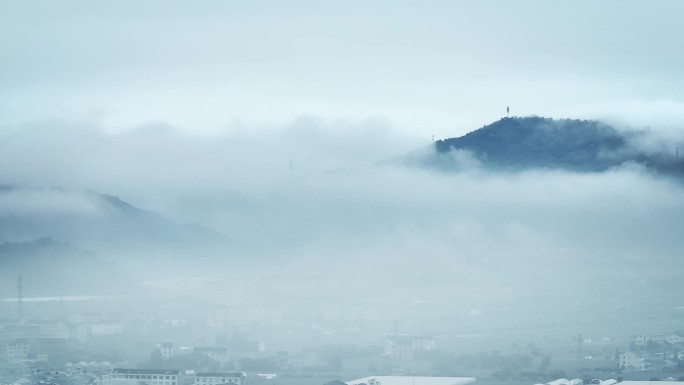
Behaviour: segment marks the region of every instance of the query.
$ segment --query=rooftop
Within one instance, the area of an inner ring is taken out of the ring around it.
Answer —
[[[153,369],[134,369],[114,368],[111,373],[120,374],[143,374],[148,375],[146,374],[159,375],[180,375],[180,370]]]
[[[202,372],[195,375],[198,377],[239,377],[241,378],[246,377],[246,374],[242,372]]]

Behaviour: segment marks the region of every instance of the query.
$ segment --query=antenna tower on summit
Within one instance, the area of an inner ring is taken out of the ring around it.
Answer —
[[[509,118],[510,112],[510,106],[507,106],[507,118]]]

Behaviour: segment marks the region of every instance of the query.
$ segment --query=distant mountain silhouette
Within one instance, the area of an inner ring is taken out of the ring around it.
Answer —
[[[155,212],[138,208],[115,196],[93,192],[73,191],[57,188],[39,188],[16,186],[0,186],[0,242],[22,241],[48,237],[97,251],[136,252],[153,251],[162,253],[189,250],[198,250],[214,247],[223,247],[231,244],[230,240],[224,235],[202,226],[194,224],[179,224]]]
[[[539,117],[525,117],[523,118],[505,118],[460,137],[436,141],[434,145],[436,156],[415,153],[408,157],[409,163],[441,168],[446,170],[458,169],[458,157],[448,157],[454,151],[464,151],[472,155],[482,166],[495,169],[518,170],[533,168],[549,168],[588,172],[595,171],[603,171],[630,162],[639,163],[653,170],[668,174],[684,175],[684,163],[681,158],[676,159],[673,152],[669,154],[645,151],[638,144],[650,134],[644,131],[621,131],[599,121],[563,119],[559,120]]]

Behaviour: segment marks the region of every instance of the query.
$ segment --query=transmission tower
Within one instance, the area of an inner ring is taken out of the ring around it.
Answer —
[[[577,346],[577,350],[581,355],[583,346],[584,340],[583,336],[582,334],[578,334],[576,337]]]
[[[17,316],[19,321],[23,320],[23,282],[22,284],[23,278],[21,274],[20,273],[17,277]]]

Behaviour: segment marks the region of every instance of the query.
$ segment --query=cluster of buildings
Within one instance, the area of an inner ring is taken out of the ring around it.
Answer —
[[[393,359],[404,360],[411,360],[419,352],[426,352],[435,349],[435,340],[431,337],[421,336],[395,335],[392,336],[385,339],[384,344],[384,355]]]
[[[190,384],[199,385],[245,385],[246,373],[211,372],[201,373],[195,373],[191,371],[171,370],[145,369],[130,369],[114,368],[111,372],[101,376],[97,383],[99,385],[182,385]]]
[[[164,342],[157,346],[163,361],[167,361],[173,357],[181,355],[198,354],[216,361],[221,364],[229,363],[230,357],[228,348],[219,346],[182,347],[176,348],[175,344],[170,342]]]
[[[679,367],[679,362],[684,360],[684,351],[680,351],[658,352],[654,353],[646,352],[631,351],[620,354],[619,365],[622,370],[627,371],[676,371]]]
[[[671,334],[646,334],[633,337],[630,351],[621,353],[619,357],[619,366],[622,371],[676,371],[680,366],[680,362],[684,362],[684,346],[681,345],[684,341],[684,336],[676,333]]]
[[[71,368],[59,370],[33,365],[23,367],[12,374],[15,379],[13,382],[7,382],[7,372],[3,371],[0,375],[0,383],[17,384],[25,385],[28,384],[53,385],[60,385],[64,384],[75,385],[95,385],[98,379],[98,375],[81,368]]]
[[[11,364],[36,361],[41,362],[53,361],[62,357],[66,347],[66,339],[62,338],[52,338],[48,337],[42,338],[29,338],[19,337],[5,340],[2,344],[4,348],[0,354],[4,362]]]
[[[24,319],[19,321],[15,320],[0,322],[0,363],[13,364],[31,362],[54,362],[63,360],[67,346],[71,343],[86,343],[90,339],[105,336],[117,335],[122,333],[122,324],[112,323],[57,321]]]
[[[660,344],[665,343],[671,345],[675,345],[684,342],[684,336],[680,334],[676,333],[670,334],[657,334],[651,333],[649,334],[639,335],[634,337],[633,340],[634,344],[638,346],[646,346],[651,343],[655,343]]]

